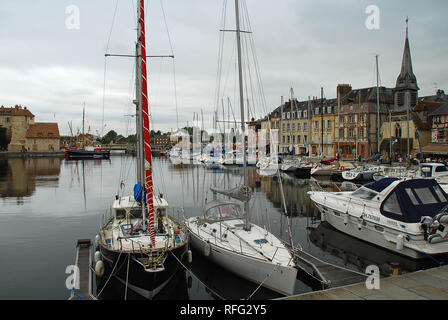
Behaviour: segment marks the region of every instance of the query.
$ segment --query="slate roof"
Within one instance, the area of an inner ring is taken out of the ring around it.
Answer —
[[[429,115],[431,116],[448,115],[448,103],[445,103],[436,110]]]

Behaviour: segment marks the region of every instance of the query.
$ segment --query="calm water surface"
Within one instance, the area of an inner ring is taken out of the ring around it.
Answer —
[[[65,286],[67,266],[75,263],[75,247],[78,239],[87,238],[93,239],[101,223],[101,215],[108,211],[116,194],[125,195],[131,193],[135,182],[135,158],[124,155],[117,155],[108,160],[67,161],[62,159],[0,159],[0,299],[67,299],[71,293]],[[398,262],[404,272],[436,266],[431,259],[418,262],[398,256],[343,234],[320,222],[320,215],[311,203],[307,194],[314,182],[282,173],[282,181],[286,202],[286,210],[282,207],[280,186],[278,177],[260,177],[254,168],[249,168],[249,181],[254,193],[251,203],[252,221],[267,228],[277,236],[289,242],[287,214],[290,218],[293,241],[300,244],[304,250],[325,261],[363,272],[368,265],[377,264],[384,276],[391,272],[390,266],[391,262]],[[228,167],[224,170],[212,170],[199,166],[174,166],[166,158],[154,158],[154,169],[155,191],[162,194],[169,202],[174,218],[182,218],[182,207],[186,217],[199,215],[206,199],[210,200],[214,197],[208,189],[212,186],[231,188],[243,183],[242,167]],[[209,262],[198,253],[193,252],[193,263],[189,270],[182,270],[157,299],[205,300],[226,298],[231,299],[268,299],[278,297],[276,294],[245,281]],[[124,299],[124,287],[112,280],[101,293],[101,299]],[[318,179],[320,186],[328,190],[351,188],[351,184],[342,184]],[[307,292],[318,288],[304,279],[296,281],[295,293]],[[127,299],[140,298],[128,292]]]

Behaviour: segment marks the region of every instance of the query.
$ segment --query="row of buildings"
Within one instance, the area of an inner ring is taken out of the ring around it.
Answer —
[[[339,84],[336,91],[338,97],[331,99],[313,97],[305,101],[290,99],[278,107],[264,118],[250,123],[256,130],[264,129],[266,141],[270,141],[271,128],[278,130],[279,153],[289,152],[294,149],[295,153],[327,157],[334,157],[337,153],[344,158],[367,158],[380,153],[384,158],[415,157],[419,154],[429,157],[448,157],[448,96],[441,89],[431,96],[419,97],[417,79],[413,71],[407,28],[401,70],[394,88],[374,87],[355,89],[349,84]]]
[[[17,105],[13,107],[0,106],[0,127],[6,128],[6,135],[9,143],[7,146],[7,150],[11,152],[40,151],[40,152],[59,151],[60,149],[60,135],[58,125],[57,123],[49,123],[35,122],[35,117],[27,107]]]

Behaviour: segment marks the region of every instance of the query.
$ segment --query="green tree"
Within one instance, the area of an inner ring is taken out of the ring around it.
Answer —
[[[110,130],[101,140],[101,143],[104,144],[108,144],[112,142],[116,139],[118,135],[114,130]]]

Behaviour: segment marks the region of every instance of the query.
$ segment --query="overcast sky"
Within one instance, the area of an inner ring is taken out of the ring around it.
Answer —
[[[335,98],[337,83],[349,83],[354,88],[376,86],[375,55],[379,55],[380,84],[392,88],[400,71],[405,35],[405,18],[409,16],[409,35],[413,65],[420,89],[419,96],[434,94],[437,88],[448,89],[447,65],[448,45],[446,39],[448,2],[444,0],[415,1],[403,0],[276,0],[246,0],[268,110],[272,110],[280,104],[281,96],[290,97],[290,87],[301,101],[311,96],[319,96],[323,86],[326,98]],[[134,96],[134,60],[130,58],[109,58],[105,61],[104,53],[133,54],[136,37],[136,5],[134,0],[1,0],[0,5],[0,104],[9,107],[18,104],[28,107],[35,114],[37,122],[58,122],[61,134],[69,134],[68,121],[72,121],[74,130],[81,129],[83,102],[86,106],[86,131],[89,126],[92,133],[101,132],[104,109],[104,133],[112,129],[126,136],[135,131],[132,100]],[[204,113],[206,127],[210,127],[215,106],[220,29],[223,0],[162,0],[169,34],[166,29],[160,0],[147,1],[147,26],[149,55],[170,55],[172,49],[175,56],[174,64],[169,58],[151,60],[148,72],[150,77],[149,87],[153,129],[165,131],[177,128],[176,104],[181,127],[192,122],[194,113]],[[231,19],[234,13],[233,1],[228,0],[229,29],[235,28]],[[371,20],[374,12],[366,13],[366,9],[372,5],[377,6],[380,20]],[[76,12],[68,10],[74,6],[79,10],[79,28],[72,28]],[[365,22],[375,23],[380,29],[369,29]],[[257,108],[255,116],[261,116],[265,109]],[[227,61],[224,57],[223,74],[227,74]],[[226,33],[226,41],[232,39],[234,34]]]

